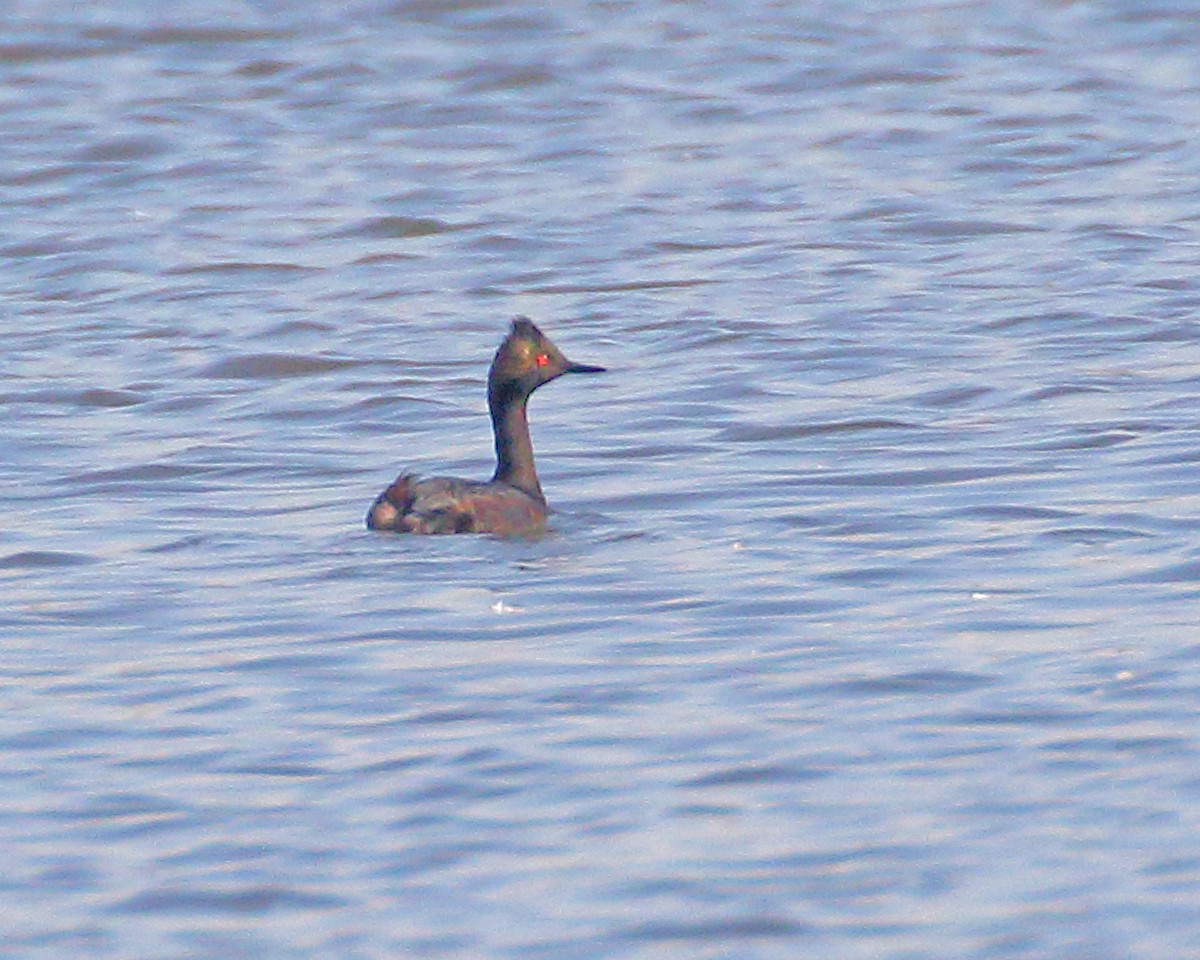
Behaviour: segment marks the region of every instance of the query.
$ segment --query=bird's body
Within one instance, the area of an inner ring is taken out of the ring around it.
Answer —
[[[367,518],[367,526],[373,529],[422,534],[489,533],[505,536],[535,536],[544,530],[548,511],[545,500],[512,486],[494,481],[485,483],[450,477],[419,478],[411,474],[403,474],[396,479],[373,504]]]
[[[401,474],[374,502],[365,519],[370,529],[419,534],[484,533],[506,536],[536,536],[545,530],[548,509],[536,472],[526,413],[527,398],[540,386],[566,373],[601,373],[602,367],[572,363],[526,318],[517,318],[494,358],[488,377],[488,397],[497,454],[497,468],[490,482],[481,482],[449,477],[418,478],[411,474]]]

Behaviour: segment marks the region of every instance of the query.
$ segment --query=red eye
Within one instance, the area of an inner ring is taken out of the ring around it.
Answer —
[[[549,355],[545,353],[541,353],[536,356],[535,361],[539,367],[545,367],[550,361]]]

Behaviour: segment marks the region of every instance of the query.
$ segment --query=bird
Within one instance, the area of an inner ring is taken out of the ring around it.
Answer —
[[[529,318],[513,318],[509,332],[495,354],[488,374],[487,395],[495,442],[497,465],[491,480],[485,482],[442,476],[423,478],[404,472],[375,499],[365,518],[370,530],[420,534],[478,533],[507,537],[536,537],[545,531],[549,509],[537,476],[526,411],[528,401],[533,391],[565,374],[591,374],[605,372],[604,366],[571,362]]]

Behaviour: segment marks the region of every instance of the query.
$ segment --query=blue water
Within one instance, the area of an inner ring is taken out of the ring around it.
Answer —
[[[1200,38],[1188,3],[900,1],[797,4],[398,2],[230,3],[21,4],[0,30],[0,330],[0,592],[0,934],[12,958],[797,958],[1159,958],[1197,955],[1200,869],[1200,326]],[[401,469],[486,477],[492,467],[483,378],[509,317],[530,314],[568,355],[611,372],[548,385],[530,405],[542,484],[557,513],[545,539],[407,538],[365,531],[366,506]]]

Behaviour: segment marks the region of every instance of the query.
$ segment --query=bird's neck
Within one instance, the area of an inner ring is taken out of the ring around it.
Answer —
[[[527,396],[509,391],[489,391],[489,407],[494,429],[497,466],[493,479],[518,488],[540,500],[544,499],[536,471],[526,412]]]

